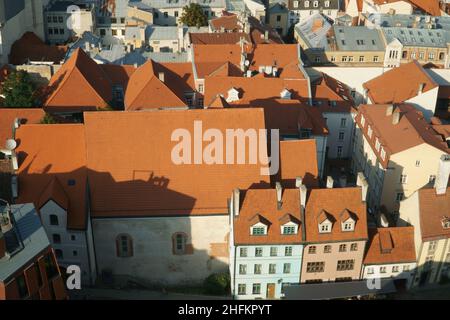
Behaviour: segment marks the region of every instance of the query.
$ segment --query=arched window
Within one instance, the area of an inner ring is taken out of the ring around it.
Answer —
[[[117,256],[120,257],[129,257],[133,256],[133,242],[131,237],[127,234],[121,234],[116,237],[116,248]]]
[[[179,255],[185,254],[186,252],[187,235],[186,234],[181,232],[177,232],[172,236],[173,248],[173,253]]]

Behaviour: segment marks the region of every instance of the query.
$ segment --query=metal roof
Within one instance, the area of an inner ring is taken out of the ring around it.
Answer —
[[[423,29],[400,27],[388,27],[386,28],[381,28],[382,32],[383,32],[386,39],[387,43],[389,43],[395,39],[398,39],[402,44],[406,46],[423,47],[428,47],[447,48],[447,42],[449,42],[450,36],[448,31],[441,29]]]
[[[302,37],[304,41],[308,43],[309,48],[327,48],[327,34],[332,26],[328,21],[322,14],[316,13],[303,22],[296,25],[295,28],[298,34]],[[319,21],[317,20],[322,20],[323,26],[313,31],[314,22]]]
[[[24,267],[26,267],[29,262],[44,250],[50,246],[50,243],[46,233],[41,223],[41,221],[33,204],[29,203],[27,204],[23,204],[11,205],[11,210],[14,221],[14,227],[5,234],[5,238],[8,238],[10,242],[7,241],[7,246],[13,246],[7,249],[12,249],[13,253],[9,258],[0,259],[0,281],[5,282],[18,270]],[[5,207],[0,207],[0,212],[4,211]]]
[[[177,40],[178,38],[178,27],[176,26],[148,26],[146,29],[145,34],[145,38],[149,40]]]
[[[335,41],[336,46],[339,51],[385,51],[385,46],[381,34],[379,30],[362,26],[333,26]]]
[[[374,13],[372,14],[365,14],[367,20],[376,25],[382,27],[398,27],[417,28],[421,28],[426,29],[431,25],[435,29],[443,29],[450,30],[450,16],[439,16],[435,17],[426,15],[417,15],[395,14],[396,15],[388,14],[384,14]]]
[[[143,3],[153,8],[159,9],[168,8],[181,8],[192,3],[197,3],[202,6],[216,8],[226,8],[225,0],[142,0]]]

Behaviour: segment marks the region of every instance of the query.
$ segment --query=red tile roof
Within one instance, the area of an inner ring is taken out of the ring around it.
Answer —
[[[234,15],[224,15],[220,17],[216,18],[210,20],[210,24],[214,32],[215,31],[220,31],[227,32],[232,31],[237,32],[240,28],[238,24],[238,19],[237,15],[232,14]]]
[[[445,194],[441,195],[437,195],[434,188],[423,188],[418,191],[419,203],[420,224],[422,240],[429,241],[440,239],[450,238],[450,228],[444,229],[442,224],[442,220],[450,217],[450,187],[448,187]]]
[[[195,91],[195,87],[192,72],[192,68],[191,63],[168,63],[160,64],[150,60],[135,71],[130,78],[125,96],[125,110],[137,110],[161,108],[172,107],[187,107],[184,96],[184,92],[191,92]],[[160,73],[164,73],[164,79],[162,82],[159,78]]]
[[[415,109],[412,105],[403,104],[395,106],[394,112],[400,112],[400,120],[398,124],[392,124],[392,115],[387,116],[386,112],[389,105],[360,105],[358,108],[358,113],[355,120],[359,128],[362,128],[361,115],[365,117],[365,125],[362,131],[364,135],[371,145],[382,166],[386,168],[390,155],[398,153],[424,143],[428,144],[447,153],[450,151],[445,141],[433,129],[431,125],[427,123],[421,112]],[[380,153],[376,151],[375,142],[376,136],[379,140],[386,153],[385,161],[381,158]],[[368,125],[370,125],[373,131],[372,138],[368,134]]]
[[[414,262],[416,261],[416,256],[414,238],[414,227],[410,226],[408,227],[395,227],[387,228],[369,229],[369,242],[365,257],[363,261],[364,265],[385,264],[390,264]]]
[[[161,110],[157,112],[89,112],[84,114],[88,157],[89,176],[92,204],[92,217],[179,215],[223,214],[227,213],[227,199],[231,191],[236,187],[244,189],[260,184],[269,185],[269,177],[260,175],[261,164],[231,165],[227,164],[207,165],[175,165],[171,158],[171,150],[178,142],[171,142],[171,136],[174,130],[184,128],[193,133],[194,121],[203,121],[203,131],[209,128],[216,128],[223,132],[227,129],[239,128],[245,130],[252,128],[257,130],[264,128],[264,115],[261,109],[219,109],[215,110]]]
[[[26,64],[29,60],[34,61],[39,61],[52,62],[56,64],[60,64],[63,60],[68,50],[68,46],[54,46],[46,45],[37,35],[32,32],[25,32],[20,39],[14,42],[11,48],[9,59],[10,63],[16,65]]]
[[[37,108],[0,108],[0,149],[4,147],[5,140],[12,138],[12,130],[13,124],[16,118],[22,119],[21,123],[34,124],[39,123],[42,118],[44,117],[45,113],[43,109]]]
[[[363,87],[368,90],[368,95],[373,104],[378,104],[401,103],[418,95],[420,83],[424,85],[422,92],[424,93],[438,87],[438,85],[421,66],[416,60],[409,63],[404,64],[397,68],[392,69],[381,75],[363,84]],[[387,86],[386,84],[396,84]],[[408,79],[408,81],[403,80]]]
[[[46,109],[50,110],[63,111],[74,109],[81,111],[107,107],[112,99],[112,84],[103,68],[94,61],[82,50],[78,48],[73,54],[51,79],[47,91],[47,98],[44,105]]]
[[[350,112],[354,111],[353,107],[354,105],[350,90],[346,85],[339,81],[323,73],[321,78],[311,86],[312,95],[315,103],[320,109],[323,112]]]
[[[325,189],[311,189],[308,193],[306,205],[306,240],[309,242],[327,242],[357,240],[363,240],[368,238],[367,229],[366,203],[362,201],[361,188],[329,188]],[[342,231],[341,222],[346,221],[342,219],[341,214],[346,210],[350,211],[356,218],[355,228],[354,231]],[[320,217],[323,212],[330,216],[332,221],[332,229],[330,233],[319,233],[319,225]]]
[[[241,207],[238,216],[234,218],[234,240],[236,245],[263,244],[300,244],[302,241],[302,235],[301,218],[299,206],[299,189],[284,189],[282,193],[282,206],[278,210],[276,189],[249,189],[251,190],[240,191],[240,197]],[[260,216],[263,223],[269,223],[267,231],[267,235],[251,235],[250,227],[259,221],[254,218]],[[281,228],[289,219],[293,219],[297,223],[299,223],[298,233],[291,235],[285,235],[281,233]]]
[[[84,134],[84,128],[82,124],[52,124],[48,125],[34,124],[21,125],[16,132],[16,140],[20,142],[16,150],[19,160],[19,168],[18,172],[19,182],[19,194],[18,203],[33,202],[38,209],[51,198],[61,206],[68,206],[68,229],[85,229],[87,220],[86,193],[87,172],[86,165],[86,146]],[[70,185],[69,180],[73,180],[76,184]],[[68,201],[64,198],[66,194]]]
[[[189,33],[190,42],[193,44],[206,44],[210,45],[223,44],[238,44],[241,38],[250,43],[250,38],[247,34],[240,32],[228,32],[226,33]]]

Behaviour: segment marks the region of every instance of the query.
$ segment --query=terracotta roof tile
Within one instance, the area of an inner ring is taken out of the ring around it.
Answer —
[[[189,33],[190,42],[193,44],[206,44],[210,45],[223,44],[238,44],[241,38],[250,43],[250,38],[247,34],[240,32],[228,32],[226,33]]]
[[[194,120],[203,121],[203,132],[208,128],[216,128],[222,131],[226,129],[240,128],[244,130],[252,128],[257,130],[264,127],[264,115],[261,109],[242,110],[238,109],[216,110],[169,110],[134,112],[89,112],[84,114],[88,154],[89,177],[92,202],[92,213],[94,217],[107,216],[111,217],[124,215],[131,216],[208,214],[223,214],[227,212],[227,198],[232,190],[237,187],[245,189],[260,184],[269,185],[269,177],[260,175],[261,164],[237,165],[194,165],[175,165],[171,158],[171,150],[178,143],[170,141],[174,129],[184,128],[193,133]]]
[[[420,83],[424,85],[422,92],[424,93],[438,87],[438,85],[421,66],[417,61],[413,61],[393,69],[363,84],[363,87],[368,90],[368,95],[373,103],[376,104],[401,103],[418,95]],[[390,85],[386,86],[386,84],[396,84],[394,85]],[[408,79],[408,81],[404,81],[404,79]]]
[[[419,190],[419,199],[420,223],[422,239],[430,241],[430,240],[437,239],[450,238],[450,228],[446,229],[443,228],[442,221],[445,217],[450,217],[450,187],[448,187],[446,193],[443,195],[436,195],[435,188],[423,188]]]
[[[62,208],[68,211],[70,201],[59,179],[55,175],[51,180],[49,184],[45,188],[39,199],[38,204],[38,208],[42,208],[49,200],[52,200],[58,204]]]
[[[234,240],[237,245],[252,244],[278,244],[301,243],[302,239],[301,223],[298,229],[298,233],[293,235],[285,235],[281,233],[281,226],[287,222],[286,215],[291,215],[297,224],[301,219],[299,205],[299,189],[284,189],[282,195],[282,204],[281,209],[278,209],[276,189],[249,189],[251,190],[240,191],[241,208],[238,216],[234,218]],[[267,235],[251,235],[250,230],[251,226],[255,224],[254,218],[255,214],[260,215],[270,222],[268,229]]]
[[[323,73],[321,78],[311,86],[312,94],[315,104],[319,107],[322,112],[350,112],[354,111],[353,107],[354,105],[350,90],[346,85],[335,79]]]
[[[87,172],[86,165],[86,147],[84,135],[84,128],[82,124],[53,124],[49,125],[33,124],[21,125],[16,132],[16,140],[20,142],[16,150],[18,155],[19,163],[18,175],[19,179],[19,194],[18,203],[33,202],[39,210],[41,204],[45,202],[45,198],[56,197],[55,201],[61,202],[63,191],[69,199],[68,222],[68,229],[85,229],[87,220],[86,195]],[[55,182],[55,177],[60,181],[59,186]],[[62,187],[60,192],[57,187]],[[69,183],[70,179],[75,183]]]
[[[213,30],[218,31],[239,31],[238,18],[237,16],[233,14],[234,15],[226,15],[210,20],[210,24],[213,28]]]
[[[306,240],[309,242],[319,242],[344,241],[362,239],[367,239],[367,228],[366,203],[361,201],[361,188],[328,188],[326,189],[311,189],[308,193],[306,205]],[[340,215],[344,210],[348,210],[354,214],[357,219],[354,231],[342,231],[341,224],[342,220]],[[324,216],[324,211],[329,216],[333,223],[331,233],[319,233],[319,221],[323,220]]]
[[[5,141],[13,137],[12,129],[15,119],[18,118],[23,119],[20,123],[34,124],[39,123],[42,118],[44,117],[45,113],[42,109],[38,108],[0,108],[0,149],[4,147]]]
[[[70,58],[55,74],[51,79],[47,91],[47,98],[44,105],[46,109],[59,110],[64,110],[68,108],[77,108],[81,111],[86,110],[93,110],[106,107],[112,101],[112,83],[103,69],[82,50],[79,47]]]
[[[387,228],[369,229],[369,241],[365,257],[363,262],[365,265],[415,262],[416,260],[416,256],[414,240],[414,227],[410,226],[411,227],[393,227]]]
[[[230,106],[223,96],[219,94],[212,100],[207,107],[209,109],[220,109],[225,108]]]
[[[54,46],[46,45],[37,35],[32,32],[25,32],[21,38],[13,43],[9,57],[10,63],[16,65],[26,64],[28,60],[35,61],[41,61],[52,62],[56,64],[60,64],[63,60],[68,50],[68,46]]]

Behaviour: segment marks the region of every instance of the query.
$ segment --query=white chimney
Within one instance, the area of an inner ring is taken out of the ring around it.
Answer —
[[[302,207],[305,208],[306,208],[306,204],[307,190],[306,186],[303,183],[300,187],[300,202]]]
[[[362,172],[359,172],[357,175],[357,186],[361,187],[362,189],[361,188],[362,201],[365,202],[367,198],[368,186],[368,185],[367,181]]]
[[[280,98],[283,99],[291,99],[291,92],[285,88],[286,89],[283,89],[280,93]]]
[[[302,184],[302,177],[296,177],[296,181],[295,184],[296,188],[300,188]]]
[[[276,186],[277,202],[280,204],[282,201],[282,187],[280,182],[276,182]]]
[[[388,105],[386,109],[386,116],[391,116],[393,112],[393,105]]]
[[[19,118],[15,118],[14,123],[14,128],[17,129],[19,128],[21,123],[21,119]]]
[[[450,155],[442,155],[439,161],[439,165],[438,174],[436,178],[434,187],[437,195],[442,195],[446,194],[446,191],[448,187],[448,182],[450,174]]]
[[[401,116],[401,115],[400,111],[397,111],[393,113],[392,118],[392,124],[395,125],[399,123]]]
[[[159,72],[158,75],[159,80],[164,83],[165,79],[164,72]]]
[[[328,189],[332,189],[333,187],[334,181],[332,177],[331,176],[327,176],[327,179],[326,186]]]
[[[380,213],[380,223],[381,227],[385,228],[389,227],[389,222],[386,216],[384,215],[386,214]]]
[[[423,92],[425,85],[425,83],[421,83],[419,84],[418,95],[421,95]]]
[[[234,189],[233,192],[233,212],[235,216],[239,216],[240,204],[240,190],[238,189]]]

